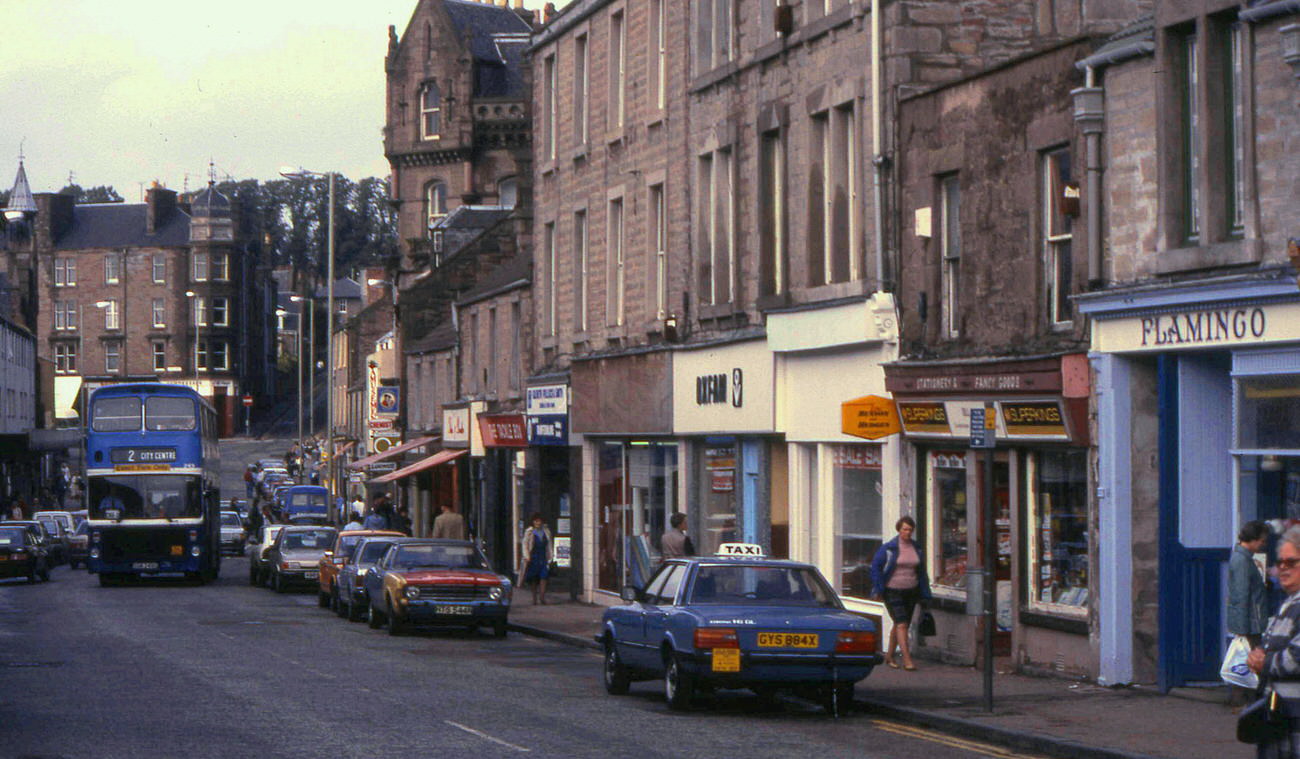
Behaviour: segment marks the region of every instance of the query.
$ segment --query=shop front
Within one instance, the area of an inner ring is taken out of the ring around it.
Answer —
[[[842,404],[869,395],[885,395],[883,364],[897,357],[897,321],[891,296],[880,295],[823,306],[768,312],[766,345],[773,355],[776,431],[784,436],[785,446],[771,445],[772,519],[773,550],[777,550],[782,516],[786,516],[789,558],[816,564],[852,610],[883,620],[889,633],[882,605],[871,600],[870,564],[878,548],[893,536],[893,525],[910,507],[899,499],[898,434],[870,441],[843,431]],[[781,504],[775,483],[786,481],[785,505]]]
[[[672,436],[672,353],[665,349],[649,349],[625,355],[575,360],[571,367],[573,433],[583,435],[581,555],[583,559],[583,584],[588,600],[615,603],[624,584],[644,585],[659,561],[656,545],[672,514],[680,509],[685,493],[679,467],[679,446]]]
[[[527,439],[524,415],[517,413],[483,414],[477,416],[478,432],[482,441],[482,481],[483,501],[491,512],[491,522],[506,533],[506,539],[491,558],[498,571],[509,573],[519,566],[518,543],[515,537],[522,534],[522,525],[528,514],[520,514],[524,501],[524,479]]]
[[[1277,535],[1300,520],[1300,293],[1293,275],[1277,272],[1140,291],[1109,292],[1080,297],[1080,311],[1092,318],[1093,362],[1098,384],[1099,542],[1118,560],[1101,565],[1101,680],[1109,684],[1155,681],[1162,689],[1216,679],[1226,644],[1226,564],[1239,527],[1248,520],[1265,520]],[[1156,597],[1158,604],[1141,603],[1143,597]]]
[[[789,529],[788,486],[784,444],[775,431],[774,360],[762,333],[739,342],[715,344],[676,352],[673,359],[673,427],[684,455],[689,497],[681,509],[688,517],[688,532],[698,552],[712,555],[721,543],[738,541],[763,545],[771,556],[789,557]],[[660,534],[652,536],[657,551]]]
[[[561,591],[565,585],[571,596],[576,597],[581,591],[581,546],[577,536],[581,535],[582,517],[578,485],[581,481],[581,447],[570,442],[570,390],[566,375],[561,382],[551,381],[529,385],[526,391],[526,409],[527,455],[525,493],[529,512],[537,511],[554,532],[557,574],[552,578],[551,587]],[[520,512],[520,519],[525,521],[530,514]]]
[[[915,503],[919,537],[926,551],[938,635],[923,641],[935,656],[959,663],[974,663],[982,639],[980,581],[994,582],[996,601],[994,655],[1010,656],[1019,670],[1090,676],[1096,669],[1088,638],[1096,552],[1090,544],[1088,403],[1089,379],[1087,359],[1082,353],[1041,358],[970,361],[899,362],[885,367],[886,385],[895,398],[906,441],[904,499]],[[978,409],[994,417],[996,448],[980,450],[971,448],[971,412]],[[996,561],[992,568],[982,566],[986,540],[994,541]],[[982,534],[984,508],[993,508],[994,534]]]

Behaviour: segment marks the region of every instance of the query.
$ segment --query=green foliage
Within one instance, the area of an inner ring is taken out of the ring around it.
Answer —
[[[85,189],[75,183],[65,186],[58,194],[72,195],[78,204],[103,203],[119,203],[124,202],[123,197],[111,186],[97,186]]]

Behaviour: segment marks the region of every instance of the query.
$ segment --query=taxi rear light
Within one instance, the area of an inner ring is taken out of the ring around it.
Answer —
[[[875,653],[879,647],[876,633],[872,631],[864,632],[845,631],[838,634],[835,649],[836,653]]]
[[[694,634],[694,640],[695,648],[700,649],[727,648],[735,648],[739,647],[737,632],[734,628],[697,628]]]

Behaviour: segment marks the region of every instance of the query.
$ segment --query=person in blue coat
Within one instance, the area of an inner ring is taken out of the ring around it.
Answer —
[[[894,658],[895,645],[900,651],[903,669],[913,671],[917,668],[912,658],[908,633],[917,604],[932,597],[923,553],[919,545],[912,540],[917,525],[911,516],[903,516],[896,523],[897,536],[881,546],[874,556],[871,567],[873,587],[872,598],[883,601],[894,625],[890,643],[885,653],[885,661],[891,668],[899,668]]]

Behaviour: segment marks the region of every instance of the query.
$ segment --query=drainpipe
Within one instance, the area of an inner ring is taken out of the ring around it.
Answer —
[[[888,161],[881,148],[883,117],[881,102],[881,69],[883,58],[881,47],[880,0],[871,0],[871,47],[872,51],[871,78],[873,173],[875,244],[875,260],[877,291],[884,291],[884,285],[886,269],[884,259],[884,228],[885,216],[883,207],[884,201],[883,175]]]
[[[1074,102],[1074,118],[1085,136],[1086,183],[1085,196],[1088,266],[1088,280],[1090,289],[1099,286],[1103,280],[1102,207],[1102,174],[1101,141],[1104,130],[1104,88],[1096,83],[1097,71],[1105,66],[1154,53],[1154,42],[1148,39],[1139,39],[1100,51],[1077,62],[1075,66],[1085,72],[1085,86],[1071,91]]]

